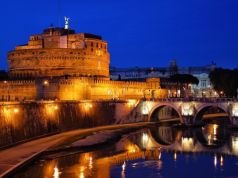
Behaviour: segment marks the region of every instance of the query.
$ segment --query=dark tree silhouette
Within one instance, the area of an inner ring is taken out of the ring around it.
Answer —
[[[218,68],[211,72],[209,76],[211,81],[213,85],[215,90],[219,91],[223,91],[225,95],[229,97],[233,97],[237,96],[238,80],[238,69],[234,69],[234,70]]]
[[[195,77],[189,74],[176,74],[170,77],[171,81],[182,84],[198,84],[199,82],[199,80]]]

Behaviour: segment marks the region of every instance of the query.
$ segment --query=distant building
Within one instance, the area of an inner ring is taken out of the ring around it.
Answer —
[[[209,65],[204,66],[186,67],[181,67],[177,66],[176,62],[174,59],[172,62],[171,60],[169,67],[160,67],[142,68],[138,67],[124,68],[119,68],[111,67],[110,70],[110,76],[112,80],[116,80],[119,78],[122,80],[129,80],[142,81],[148,78],[154,77],[155,78],[160,78],[161,84],[162,87],[168,89],[168,93],[169,97],[173,97],[180,96],[184,95],[184,94],[183,90],[184,86],[176,86],[176,84],[170,81],[169,78],[171,75],[178,74],[190,74],[198,78],[200,84],[196,85],[191,85],[189,86],[190,90],[190,95],[196,97],[218,97],[218,93],[214,90],[209,78],[209,76],[210,72],[214,70],[216,68],[216,64],[213,62]],[[178,88],[180,89],[175,89]]]

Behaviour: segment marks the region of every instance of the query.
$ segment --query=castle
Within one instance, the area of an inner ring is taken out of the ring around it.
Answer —
[[[67,27],[63,28],[50,27],[46,29],[40,34],[30,36],[28,44],[19,46],[16,46],[15,50],[8,52],[9,79],[0,82],[0,101],[15,101],[38,100],[89,100],[112,99],[120,99],[163,98],[167,96],[167,91],[160,88],[160,82],[159,78],[150,78],[143,82],[121,81],[111,81],[109,73],[110,55],[108,51],[108,43],[101,38],[101,36],[87,33],[75,33],[75,31]]]

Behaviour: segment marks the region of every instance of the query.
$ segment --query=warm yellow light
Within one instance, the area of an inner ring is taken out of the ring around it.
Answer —
[[[182,146],[185,152],[186,151],[192,151],[194,143],[194,142],[193,138],[188,138],[184,137],[186,138],[182,137]]]
[[[136,151],[136,146],[134,145],[129,145],[127,149],[129,153],[135,153]]]
[[[86,111],[92,108],[93,107],[92,103],[84,103],[84,108]]]
[[[58,110],[58,106],[56,104],[54,107],[54,110]]]
[[[186,104],[183,104],[181,108],[182,114],[184,116],[192,116],[194,112],[194,108],[193,108],[192,104],[188,103],[184,103]]]
[[[232,116],[237,117],[238,117],[238,103],[234,103],[236,104],[233,104],[232,109]]]
[[[89,160],[89,169],[92,169],[93,167],[93,159],[90,155]]]
[[[102,51],[100,50],[96,50],[96,54],[97,56],[101,56],[102,55]]]
[[[148,142],[148,138],[149,140],[148,135],[147,133],[143,133],[142,138],[143,143],[144,142]]]
[[[84,178],[85,177],[84,173],[85,171],[85,167],[84,166],[80,166],[80,169],[79,178]]]
[[[232,153],[236,155],[238,155],[238,137],[236,136],[232,136]]]
[[[49,84],[48,80],[44,80],[43,83],[45,86]]]
[[[217,135],[217,131],[218,125],[214,124],[213,127],[213,134],[216,135]]]
[[[175,162],[177,159],[177,153],[175,152],[173,157],[174,157]]]
[[[141,141],[144,148],[148,145],[149,138],[147,133],[143,133],[142,136]]]
[[[129,99],[127,102],[128,106],[131,107],[135,106],[136,102],[137,101],[133,99]]]
[[[160,151],[158,158],[160,160],[162,155]]]
[[[15,113],[19,113],[19,109],[18,108],[14,108],[13,111]]]
[[[56,167],[55,166],[54,171],[53,177],[55,178],[59,178],[60,173],[58,168]]]
[[[224,165],[223,156],[221,154],[220,161],[220,166],[223,166]]]
[[[58,109],[59,107],[57,105],[51,104],[46,104],[45,107],[45,112],[49,117],[51,119],[57,119],[55,117]]]
[[[5,116],[9,114],[10,112],[10,110],[8,108],[4,107],[3,110],[3,112]]]
[[[151,102],[147,102],[147,101],[143,103],[141,109],[141,113],[144,115],[148,115],[150,111],[152,108],[152,103]]]
[[[125,160],[122,166],[122,171],[124,172],[126,167],[126,163]]]

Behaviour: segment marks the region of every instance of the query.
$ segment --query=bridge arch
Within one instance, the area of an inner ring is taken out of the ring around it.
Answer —
[[[205,113],[210,109],[213,108],[215,108],[221,111],[226,114],[227,114],[227,115],[229,119],[230,122],[229,109],[225,106],[217,104],[206,104],[204,105],[203,105],[197,109],[197,111],[194,117],[195,122],[198,121],[200,121]]]
[[[148,120],[151,121],[155,121],[155,117],[156,113],[158,113],[162,108],[167,107],[171,108],[172,110],[176,112],[181,123],[182,121],[182,117],[181,113],[179,109],[176,105],[169,103],[161,103],[157,104],[153,107],[152,108],[149,114]]]
[[[230,133],[229,132],[224,125],[209,124],[205,126],[196,130],[196,138],[201,145],[205,148],[220,148],[226,145],[230,137]]]
[[[176,135],[175,130],[171,127],[162,126],[160,127],[156,127],[150,128],[150,130],[149,131],[151,136],[157,144],[164,146],[164,147],[172,145],[176,140]]]

